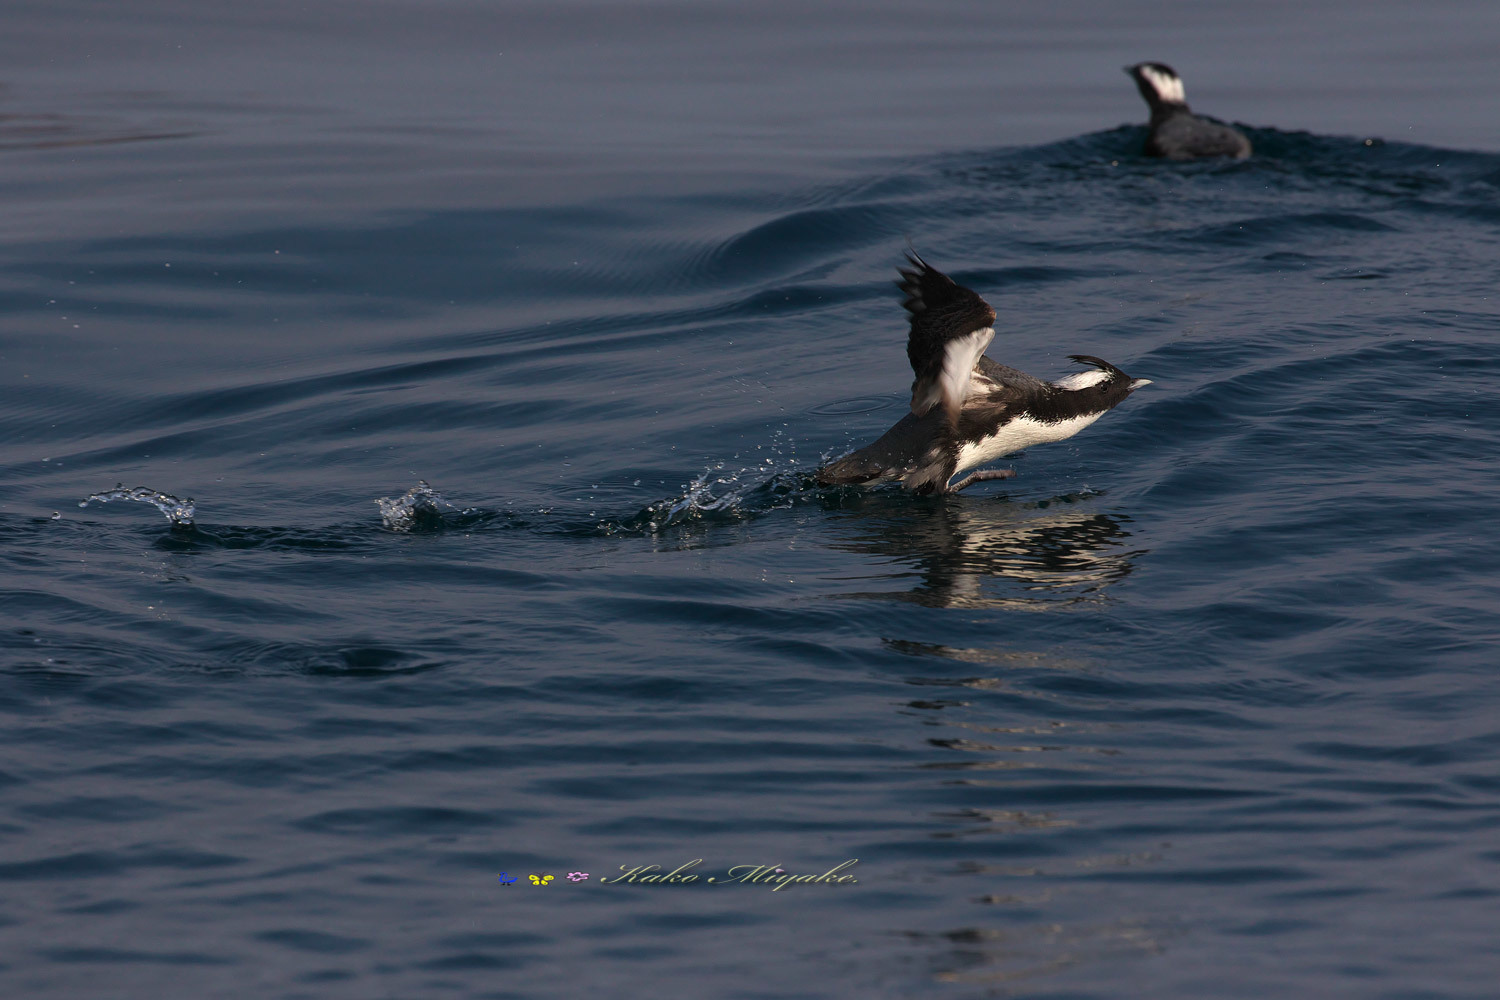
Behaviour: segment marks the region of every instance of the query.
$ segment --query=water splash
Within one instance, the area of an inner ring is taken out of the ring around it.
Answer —
[[[606,534],[639,533],[655,535],[669,529],[697,522],[717,521],[730,523],[748,521],[772,510],[792,508],[800,502],[810,502],[821,494],[808,470],[797,468],[779,471],[762,467],[725,472],[721,463],[706,470],[685,486],[681,495],[664,499],[649,505],[630,518],[599,523],[596,528]]]
[[[653,533],[672,525],[720,511],[736,513],[742,505],[746,494],[759,483],[752,482],[737,487],[746,470],[720,475],[724,468],[722,462],[701,474],[685,486],[682,496],[663,499],[641,510],[626,526],[642,528]]]
[[[193,527],[196,502],[191,498],[183,499],[145,487],[127,489],[118,483],[114,490],[93,494],[78,503],[78,507],[85,507],[92,501],[106,503],[118,500],[127,500],[148,503],[154,506],[165,515],[174,527]]]
[[[472,515],[477,512],[471,508],[459,509],[423,480],[419,480],[417,485],[398,498],[378,498],[374,500],[380,510],[383,526],[388,530],[400,532],[410,532],[420,527],[440,525],[444,514]]]

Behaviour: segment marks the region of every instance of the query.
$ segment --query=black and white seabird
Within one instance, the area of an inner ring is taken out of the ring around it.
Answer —
[[[953,476],[1033,445],[1064,440],[1079,432],[1150,380],[1133,379],[1115,366],[1089,355],[1070,356],[1093,368],[1050,383],[992,361],[983,354],[993,338],[996,313],[977,293],[956,283],[910,251],[911,269],[899,268],[905,308],[911,315],[907,354],[915,374],[910,411],[876,442],[818,469],[817,479],[823,485],[862,484],[899,480],[916,493],[956,492],[975,482],[1013,477],[1014,469],[977,470],[951,486]]]
[[[1144,148],[1145,155],[1177,160],[1213,157],[1247,158],[1251,153],[1251,145],[1245,136],[1231,127],[1193,114],[1185,100],[1184,86],[1180,78],[1170,67],[1160,63],[1147,62],[1124,68],[1132,76],[1151,111],[1150,132]]]

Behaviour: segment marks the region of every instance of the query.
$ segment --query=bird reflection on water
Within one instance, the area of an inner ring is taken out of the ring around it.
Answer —
[[[1098,705],[1078,687],[1077,676],[1090,670],[1087,662],[1021,649],[972,648],[887,638],[885,647],[915,658],[947,660],[961,672],[934,667],[905,680],[925,692],[900,708],[934,730],[924,741],[934,754],[914,766],[962,807],[929,811],[927,837],[965,847],[953,875],[971,877],[979,910],[966,910],[945,928],[914,926],[904,931],[906,960],[924,965],[932,982],[1000,992],[1077,968],[1161,953],[1169,943],[1172,928],[1144,913],[1115,909],[1097,890],[1097,870],[1150,867],[1160,860],[1155,854],[1117,850],[1113,838],[1100,839],[1096,850],[1061,861],[1057,838],[1090,828],[1098,815],[1086,805],[1092,790],[1118,780],[1119,730],[1098,720]],[[1132,547],[1128,516],[1099,510],[1098,494],[1075,494],[1017,503],[1000,496],[915,504],[895,492],[869,495],[834,524],[835,548],[876,556],[872,580],[916,579],[910,588],[841,595],[904,601],[942,608],[1046,611],[1106,599],[1108,588],[1128,575],[1145,549]],[[968,663],[989,668],[981,675],[962,672]]]
[[[832,543],[835,549],[887,557],[889,561],[911,567],[921,581],[909,591],[861,591],[841,596],[908,601],[934,607],[1042,610],[1062,604],[1102,599],[1104,590],[1130,573],[1143,550],[1129,550],[1128,517],[1079,506],[1095,494],[1065,495],[1041,502],[1014,503],[999,499],[975,504],[972,498],[937,504],[915,504],[901,495],[874,494],[848,509],[833,530],[848,539]],[[869,579],[897,579],[911,572],[885,572]]]
[[[959,928],[938,933],[909,931],[906,936],[911,943],[933,949],[929,956],[932,977],[936,982],[1003,987],[1064,971],[1081,964],[1123,960],[1163,952],[1166,946],[1167,932],[1136,916],[1109,920],[1063,924],[1022,920],[1008,927]]]

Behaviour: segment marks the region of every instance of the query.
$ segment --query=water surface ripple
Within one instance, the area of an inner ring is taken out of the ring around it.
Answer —
[[[1495,303],[1500,155],[1257,129],[1252,161],[1169,166],[1135,157],[1142,130],[1130,126],[1043,146],[910,156],[790,189],[618,198],[555,208],[376,212],[338,229],[314,222],[33,241],[5,248],[0,530],[1,881],[0,930],[11,995],[233,995],[466,997],[617,996],[629,981],[658,996],[1488,997],[1500,896],[1500,687],[1497,682]],[[1071,353],[1098,354],[1155,383],[1076,439],[1017,457],[1018,478],[930,501],[887,490],[817,490],[806,472],[881,431],[901,412],[907,377],[893,268],[907,239],[1000,312],[993,357],[1053,378]],[[852,886],[600,884],[623,867],[702,860],[705,874],[744,864],[816,873],[857,857]],[[141,504],[76,505],[119,481],[198,501],[193,525],[172,525]]]

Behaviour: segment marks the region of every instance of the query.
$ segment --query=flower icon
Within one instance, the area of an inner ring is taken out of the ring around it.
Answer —
[[[544,875],[536,874],[531,874],[529,877],[532,884],[538,886],[544,886],[548,884],[553,880],[554,876],[549,874]]]
[[[589,873],[577,872],[572,872],[567,875],[567,878],[571,881],[577,882],[585,880],[589,878]]]

